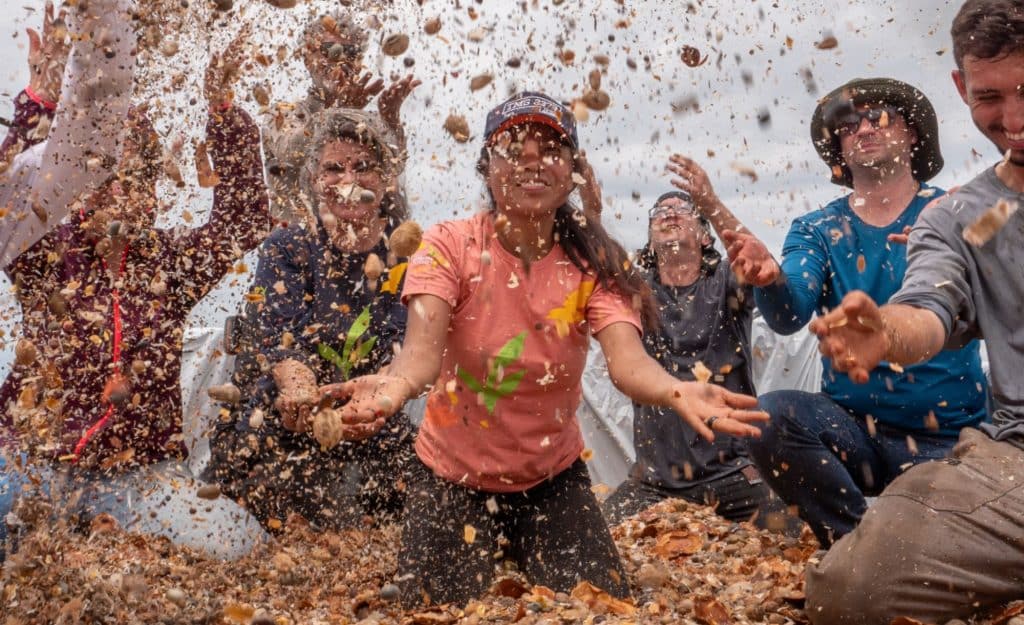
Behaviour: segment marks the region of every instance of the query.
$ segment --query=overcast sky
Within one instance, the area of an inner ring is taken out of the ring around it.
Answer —
[[[854,77],[890,76],[922,88],[938,111],[946,168],[933,182],[943,187],[967,180],[999,156],[975,129],[948,76],[953,66],[948,30],[960,0],[849,1],[755,0],[620,2],[615,0],[513,1],[399,0],[365,4],[383,27],[372,31],[368,66],[389,80],[405,73],[404,56],[415,62],[411,70],[423,83],[402,109],[411,151],[405,181],[415,218],[425,225],[462,215],[479,205],[483,186],[473,170],[486,110],[518,89],[542,90],[566,100],[581,96],[596,54],[611,59],[603,73],[603,87],[611,96],[611,107],[580,124],[581,139],[603,187],[608,229],[632,250],[646,239],[646,212],[654,197],[670,188],[663,167],[672,151],[692,155],[707,168],[720,195],[745,223],[777,251],[792,219],[843,193],[828,181],[828,170],[810,145],[808,123],[818,97]],[[155,99],[156,123],[165,138],[200,136],[204,116],[200,81],[210,50],[219,48],[246,22],[254,26],[253,44],[269,56],[285,45],[286,60],[248,75],[238,91],[244,106],[255,113],[258,108],[249,95],[253,84],[264,80],[272,85],[274,102],[301,99],[307,87],[304,70],[292,53],[303,23],[320,9],[338,7],[339,0],[302,2],[291,10],[273,9],[260,0],[235,0],[239,8],[225,19],[213,20],[201,0],[194,0],[179,37],[181,51],[171,59],[157,58],[146,70],[140,97]],[[0,81],[0,116],[10,117],[11,99],[27,82],[25,26],[38,25],[43,0],[4,0],[7,9],[0,18],[0,57],[7,59]],[[185,208],[203,220],[210,195],[193,188],[163,198],[176,208],[164,218],[171,222]],[[456,144],[441,128],[448,113],[465,115],[474,134],[469,144]],[[383,35],[400,32],[411,35],[411,48],[400,58],[381,56],[378,44]],[[709,60],[701,67],[688,68],[679,57],[683,45],[695,46]],[[213,324],[234,305],[229,296],[203,310]],[[494,82],[475,93],[468,89],[471,76],[492,73]],[[441,33],[428,37],[421,28],[426,18],[441,16]],[[831,33],[839,43],[834,49],[820,50],[814,44]],[[186,77],[183,89],[167,91],[171,78],[180,71]],[[560,51],[575,54],[571,65],[560,59]],[[513,56],[523,61],[517,70],[506,65]],[[176,37],[175,24],[167,24],[166,36]],[[756,171],[756,181],[739,171]],[[699,109],[679,105],[696,102]]]

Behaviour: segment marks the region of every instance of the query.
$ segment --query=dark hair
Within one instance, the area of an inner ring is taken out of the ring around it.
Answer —
[[[1024,51],[1024,6],[1020,0],[967,0],[962,6],[953,22],[951,30],[954,58],[958,68],[962,70],[964,57],[968,55],[981,59],[995,59]]]
[[[643,326],[649,330],[657,330],[660,326],[657,303],[649,285],[637,268],[630,260],[625,249],[608,234],[598,219],[591,218],[567,201],[557,209],[554,222],[554,240],[565,252],[571,263],[585,273],[593,272],[601,286],[632,300],[633,305],[639,309]],[[483,147],[477,165],[477,172],[486,178],[490,158],[489,148]],[[488,185],[487,189],[493,208],[494,202],[493,195]]]

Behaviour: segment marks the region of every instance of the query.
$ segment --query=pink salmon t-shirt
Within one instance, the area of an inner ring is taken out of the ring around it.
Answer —
[[[601,287],[594,276],[575,267],[559,245],[529,267],[505,249],[494,235],[493,214],[484,212],[468,219],[437,224],[425,234],[422,244],[408,263],[402,301],[421,294],[437,295],[452,306],[452,315],[439,378],[428,396],[425,417],[414,446],[419,457],[438,477],[489,492],[521,492],[568,468],[584,450],[575,412],[581,396],[581,380],[590,335],[616,322],[626,322],[641,330],[640,316],[625,297]]]

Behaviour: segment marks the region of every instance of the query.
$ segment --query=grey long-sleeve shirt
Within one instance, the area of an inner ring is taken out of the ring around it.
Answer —
[[[910,237],[907,268],[902,288],[890,301],[930,310],[940,318],[947,332],[947,348],[958,348],[974,338],[985,338],[991,365],[991,388],[996,410],[991,422],[978,426],[997,440],[1011,439],[1019,446],[1024,446],[1024,331],[1024,211],[1019,209],[983,246],[972,246],[963,239],[963,230],[1003,199],[1024,207],[1024,195],[1007,187],[991,167],[936,206],[923,211]]]
[[[16,156],[8,169],[0,175],[0,207],[7,208],[0,220],[0,268],[5,268],[18,256],[64,218],[75,198],[97,186],[109,175],[119,155],[121,129],[128,110],[135,62],[132,52],[136,39],[128,13],[132,0],[94,0],[88,4],[88,14],[83,16],[76,9],[70,12],[73,20],[72,33],[90,33],[89,37],[74,37],[65,73],[59,104],[47,141]]]

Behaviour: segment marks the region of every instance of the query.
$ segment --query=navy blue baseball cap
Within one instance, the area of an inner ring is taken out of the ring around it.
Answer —
[[[515,95],[490,111],[487,116],[484,135],[485,144],[490,145],[497,134],[513,126],[528,122],[544,124],[559,131],[573,149],[578,149],[578,138],[575,119],[570,109],[545,94],[537,92],[522,92]]]

